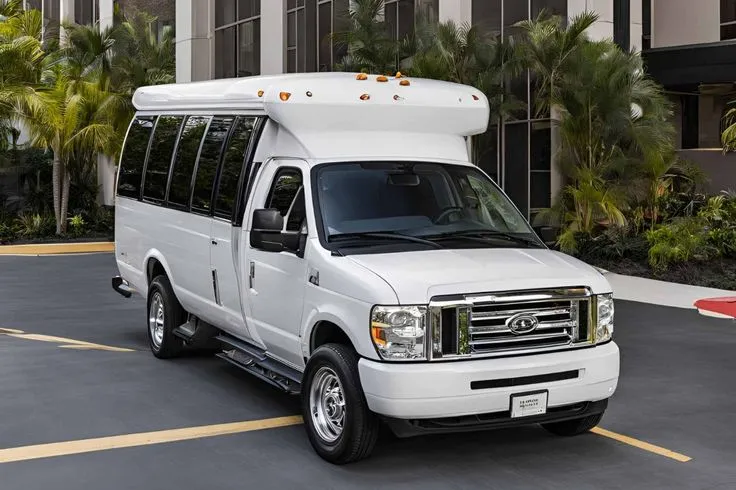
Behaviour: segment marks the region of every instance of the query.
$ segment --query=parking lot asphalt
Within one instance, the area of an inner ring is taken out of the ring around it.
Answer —
[[[167,361],[156,360],[146,348],[145,303],[140,297],[124,299],[109,288],[115,268],[111,254],[48,257],[0,257],[0,326],[6,334],[0,334],[0,462],[6,449],[19,458],[14,462],[0,463],[0,490],[70,489],[237,489],[346,488],[629,489],[660,489],[736,490],[736,322],[700,317],[697,312],[628,302],[617,302],[616,340],[621,349],[621,379],[600,427],[693,458],[685,462],[597,434],[561,439],[535,427],[380,442],[371,459],[341,468],[327,464],[315,455],[300,424],[157,444],[136,443],[129,447],[34,459],[28,446],[246,421],[268,420],[299,414],[299,399],[286,395],[217,359],[199,356]],[[67,339],[92,343],[82,348],[70,346]]]

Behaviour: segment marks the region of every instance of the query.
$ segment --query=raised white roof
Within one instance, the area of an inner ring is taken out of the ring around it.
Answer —
[[[366,80],[359,80],[356,73],[313,73],[263,76],[141,87],[134,93],[133,102],[138,111],[218,111],[239,110],[265,114],[300,142],[306,153],[313,156],[343,155],[360,145],[362,154],[392,152],[396,156],[431,152],[440,158],[467,159],[464,137],[485,132],[489,121],[489,102],[482,92],[470,86],[434,80],[389,76],[386,81],[378,81],[377,75],[368,75]],[[383,151],[379,146],[388,145]]]

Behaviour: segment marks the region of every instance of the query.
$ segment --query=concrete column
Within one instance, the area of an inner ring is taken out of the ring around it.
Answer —
[[[588,34],[590,38],[596,40],[613,39],[613,0],[568,0],[568,19],[572,19],[575,16],[587,11],[597,13],[599,18],[588,30]]]
[[[75,17],[75,0],[60,0],[60,23],[59,36],[60,44],[64,44],[65,40],[65,30],[63,27],[63,23],[74,23]]]
[[[114,22],[114,4],[113,0],[99,0],[99,14],[98,12],[100,29],[103,30],[112,27]]]
[[[446,22],[451,20],[459,25],[472,22],[472,0],[439,0],[439,22]]]
[[[261,74],[265,75],[286,73],[286,0],[269,0],[261,2],[261,20],[260,61],[261,65],[260,70]]]
[[[213,79],[214,72],[214,0],[177,0],[176,5],[176,81],[180,83]]]

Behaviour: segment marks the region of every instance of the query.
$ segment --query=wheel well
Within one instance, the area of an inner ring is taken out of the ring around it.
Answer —
[[[160,275],[166,275],[166,272],[162,264],[155,258],[151,258],[148,262],[147,267],[147,274],[148,284],[150,284],[154,278]]]
[[[333,323],[325,321],[321,321],[315,326],[311,338],[311,347],[310,352],[327,343],[334,343],[348,346],[354,349],[354,347],[348,335],[339,327]]]

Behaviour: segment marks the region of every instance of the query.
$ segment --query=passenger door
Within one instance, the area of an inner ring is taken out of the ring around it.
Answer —
[[[256,122],[256,117],[241,116],[236,120],[225,149],[219,169],[213,200],[214,216],[212,222],[210,236],[210,261],[213,291],[218,308],[218,325],[237,336],[251,340],[256,340],[249,330],[244,317],[243,288],[240,283],[238,249],[241,227],[234,227],[236,204],[239,190],[249,172],[251,164],[248,153]]]
[[[271,354],[296,366],[303,365],[299,338],[307,276],[307,261],[295,253],[286,251],[275,253],[251,248],[249,243],[247,251],[250,308],[248,322],[257,332]],[[247,217],[250,225],[253,210],[260,208],[278,209],[284,218],[284,231],[298,232],[307,230],[310,225],[307,221],[304,182],[304,176],[308,170],[304,162],[282,162],[265,168],[254,198],[254,205],[249,208],[251,215]]]

